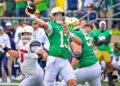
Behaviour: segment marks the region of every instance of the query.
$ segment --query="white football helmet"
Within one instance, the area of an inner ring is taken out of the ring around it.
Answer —
[[[52,21],[54,21],[59,24],[63,23],[65,19],[65,14],[63,9],[59,7],[55,7],[51,10],[50,15],[51,22]],[[61,13],[63,16],[63,21],[56,21],[54,17],[56,13]]]
[[[21,39],[24,44],[28,43],[32,38],[33,34],[33,30],[32,26],[25,26],[22,31],[21,34]],[[28,35],[24,35],[24,33],[30,33],[30,35],[26,36]]]

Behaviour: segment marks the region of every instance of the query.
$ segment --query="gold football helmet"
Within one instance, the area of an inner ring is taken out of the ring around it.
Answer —
[[[50,15],[50,19],[53,21],[55,21],[54,16],[56,13],[62,13],[64,17],[65,15],[64,10],[62,8],[58,7],[55,7],[51,10]]]

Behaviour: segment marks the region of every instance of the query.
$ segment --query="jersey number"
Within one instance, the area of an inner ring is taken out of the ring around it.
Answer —
[[[63,43],[65,42],[63,41],[64,39],[63,31],[60,31],[60,34],[61,38],[60,38],[61,40],[60,47],[64,48],[62,47],[69,48],[69,45]],[[67,40],[69,43],[69,36]]]
[[[88,34],[84,33],[83,33],[85,37],[86,41],[87,39],[87,44],[88,46],[92,46],[93,45],[92,40],[92,38],[86,35]]]

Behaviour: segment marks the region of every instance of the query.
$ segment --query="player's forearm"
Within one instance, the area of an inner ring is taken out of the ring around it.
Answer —
[[[97,37],[94,37],[94,44],[97,46],[101,45],[99,44],[98,41]]]
[[[41,19],[40,19],[36,17],[33,18],[40,26],[41,27],[44,29],[48,29],[49,28],[49,24],[48,24]]]
[[[11,56],[15,58],[18,58],[19,56],[19,52],[14,50],[9,50],[7,53]]]
[[[100,41],[100,44],[109,44],[111,39],[111,35],[109,35],[106,40]]]
[[[76,67],[79,62],[80,61],[75,58],[73,58],[71,64],[73,68],[77,68]]]
[[[71,37],[73,41],[79,45],[82,45],[82,40],[78,37],[74,35],[75,36]]]
[[[71,46],[73,50],[73,52],[78,52],[82,53],[82,46],[75,43],[76,42],[71,42]]]
[[[43,0],[34,0],[35,5],[36,4],[42,1]]]
[[[16,3],[23,1],[21,0],[15,0]]]
[[[47,52],[44,50],[40,50],[35,53],[37,54],[41,55],[39,54],[43,55],[43,58],[40,60],[45,61],[46,61],[48,56]]]

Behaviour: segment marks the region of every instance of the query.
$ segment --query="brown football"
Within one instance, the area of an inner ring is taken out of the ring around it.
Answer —
[[[28,3],[27,8],[28,12],[31,12],[29,13],[34,14],[36,10],[36,7],[34,3],[33,2],[29,2],[31,3]]]

